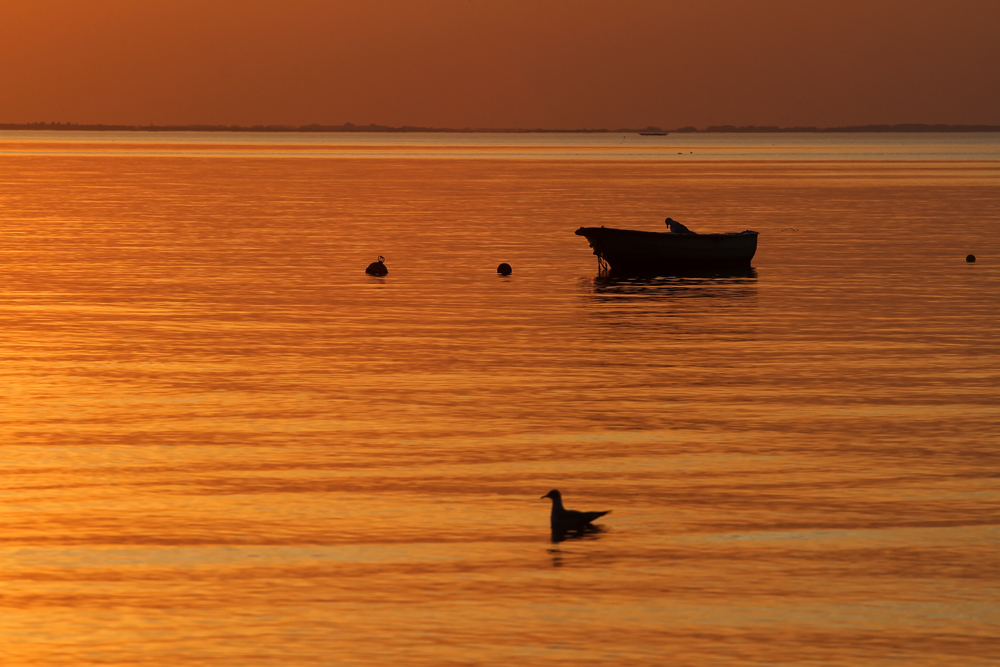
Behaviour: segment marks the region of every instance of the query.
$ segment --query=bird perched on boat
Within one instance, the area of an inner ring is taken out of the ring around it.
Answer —
[[[675,221],[668,217],[666,218],[665,223],[668,227],[670,233],[687,234],[696,234],[685,226],[679,222]]]
[[[567,510],[563,505],[561,494],[559,490],[553,489],[541,498],[552,498],[551,527],[553,534],[579,531],[587,528],[595,520],[609,513],[611,511],[598,511],[584,512],[573,510]]]

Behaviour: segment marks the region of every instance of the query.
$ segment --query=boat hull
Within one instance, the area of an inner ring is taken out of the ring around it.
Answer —
[[[750,268],[752,259],[756,252],[758,233],[753,231],[721,234],[682,234],[616,229],[601,227],[580,227],[575,233],[586,238],[597,256],[608,264],[611,273],[617,275],[668,275],[691,270],[745,270]]]

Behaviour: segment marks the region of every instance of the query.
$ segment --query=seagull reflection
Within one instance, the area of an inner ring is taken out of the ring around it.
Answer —
[[[556,544],[562,542],[572,540],[594,540],[599,538],[602,534],[606,532],[606,527],[599,525],[588,524],[580,528],[572,530],[559,530],[553,529],[551,532],[551,541]],[[550,550],[550,553],[554,552],[558,552],[558,550]]]

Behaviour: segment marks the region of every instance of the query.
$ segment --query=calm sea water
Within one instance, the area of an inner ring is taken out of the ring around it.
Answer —
[[[0,133],[0,527],[0,660],[5,665],[676,665],[1000,665],[1000,316],[1000,135],[273,135]],[[758,230],[761,238],[752,276],[608,281],[576,228],[593,224],[660,231],[668,215],[699,231]],[[613,509],[589,538],[551,543],[545,492],[559,487],[571,509]],[[387,257],[387,278],[363,274],[378,254]],[[508,279],[494,273],[504,260],[515,270]]]

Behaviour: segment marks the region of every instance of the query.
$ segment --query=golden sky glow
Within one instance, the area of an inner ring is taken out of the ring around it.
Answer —
[[[877,123],[1000,123],[1000,3],[995,0],[846,0],[803,2],[799,0],[543,0],[30,0],[4,1],[0,33],[0,122],[297,124],[339,123],[465,127],[578,128],[735,124],[824,126]]]

